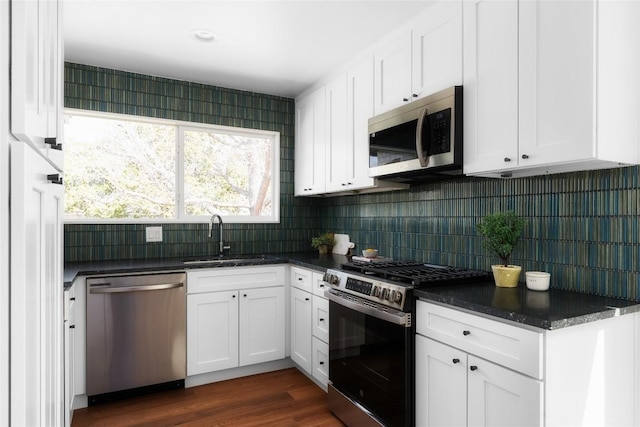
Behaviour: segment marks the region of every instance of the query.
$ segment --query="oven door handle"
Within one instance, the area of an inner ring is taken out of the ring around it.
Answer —
[[[349,300],[333,293],[329,290],[325,290],[324,296],[328,299],[342,306],[373,317],[398,325],[406,327],[411,327],[411,314],[391,309],[389,309],[394,311],[384,311]]]

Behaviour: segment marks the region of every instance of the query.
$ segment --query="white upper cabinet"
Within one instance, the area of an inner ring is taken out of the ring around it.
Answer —
[[[325,193],[325,88],[323,87],[296,101],[296,125],[295,168],[295,195],[315,195]]]
[[[347,125],[347,79],[345,74],[343,74],[329,83],[325,86],[326,106],[326,132],[325,136],[326,140],[326,190],[330,192],[333,191],[338,191],[353,184],[350,180],[353,174],[350,170],[349,166],[352,149],[352,143],[348,142]]]
[[[61,31],[59,31],[59,18],[62,14],[62,2],[50,0],[13,0],[11,4],[11,112],[11,131],[20,140],[25,142],[40,151],[54,163],[62,171],[62,156],[59,149],[59,111],[62,105],[62,90],[63,68]]]
[[[411,99],[411,31],[403,31],[390,40],[376,51],[374,55],[375,63],[375,71],[374,75],[375,87],[374,95],[375,97],[375,114],[377,115],[390,110],[407,102]]]
[[[409,27],[398,32],[375,50],[375,114],[377,115],[416,99],[429,95],[450,86],[462,84],[462,1],[443,2],[430,5],[428,11],[413,21]]]
[[[464,1],[464,82],[465,152],[464,173],[497,177],[524,176],[612,167],[640,162],[638,142],[640,109],[638,101],[640,64],[640,50],[637,45],[640,31],[635,23],[640,19],[640,5],[635,2],[580,1],[513,1],[506,2]]]
[[[463,76],[462,7],[462,1],[443,1],[435,4],[429,8],[429,12],[426,18],[417,22],[413,27],[412,32],[412,88],[411,95],[416,94],[418,98],[432,94],[448,87],[462,84]]]

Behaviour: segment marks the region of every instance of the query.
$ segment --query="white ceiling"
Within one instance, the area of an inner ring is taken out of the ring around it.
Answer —
[[[300,0],[277,1],[273,0],[231,0],[65,0],[64,5],[64,36],[66,61],[282,96],[295,97],[337,67],[428,7],[430,1]],[[216,34],[218,38],[212,42],[196,41],[191,34],[194,29],[207,29]]]

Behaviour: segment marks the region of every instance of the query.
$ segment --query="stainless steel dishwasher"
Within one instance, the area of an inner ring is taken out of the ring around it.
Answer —
[[[161,389],[183,387],[186,374],[186,273],[174,273],[125,275],[93,278],[87,279],[87,392],[89,404],[129,395]]]

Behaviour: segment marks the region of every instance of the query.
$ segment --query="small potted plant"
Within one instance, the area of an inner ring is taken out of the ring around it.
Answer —
[[[500,258],[502,262],[500,265],[492,265],[492,269],[496,285],[502,287],[517,287],[521,271],[521,266],[510,265],[509,260],[513,250],[519,240],[525,225],[525,221],[510,210],[506,212],[496,213],[487,215],[477,226],[478,232],[485,238],[484,242],[484,246]]]
[[[318,249],[319,253],[322,254],[331,253],[333,247],[335,243],[334,237],[334,233],[327,232],[312,238],[311,242],[311,246],[316,249]]]

